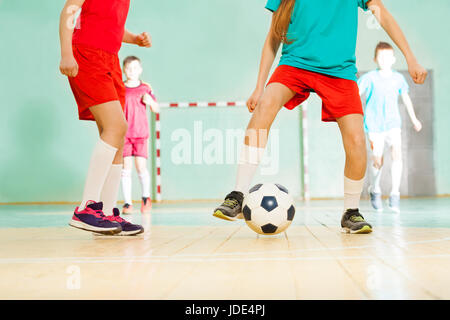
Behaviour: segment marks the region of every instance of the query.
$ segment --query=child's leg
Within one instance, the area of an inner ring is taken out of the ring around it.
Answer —
[[[123,145],[117,152],[114,160],[104,184],[101,194],[100,199],[103,203],[103,211],[106,213],[111,213],[114,207],[116,207],[118,191],[123,167],[123,159],[121,162],[123,151]],[[99,124],[98,126],[99,134],[102,135],[103,129]],[[121,155],[120,159],[117,158]]]
[[[103,203],[103,211],[107,214],[111,214],[114,207],[116,207],[118,194],[122,173],[123,164],[112,164],[108,175],[105,181],[101,194],[100,199]]]
[[[142,198],[146,198],[150,197],[150,175],[147,166],[147,159],[143,157],[135,157],[135,160],[136,168],[141,185],[142,189]]]
[[[369,140],[371,145],[372,153],[372,158],[371,156],[372,164],[370,167],[371,177],[371,182],[370,191],[376,194],[381,194],[381,188],[380,183],[383,163],[384,141],[385,140],[384,133],[369,133]]]
[[[296,93],[280,83],[272,83],[267,86],[266,90],[257,105],[248,126],[244,143],[238,165],[235,190],[226,196],[225,200],[214,212],[214,216],[227,220],[235,220],[239,215],[242,209],[243,195],[248,192],[250,185],[263,154],[266,144],[269,130],[277,114],[283,105],[289,101]]]
[[[93,115],[98,125],[101,139],[107,143],[115,147],[119,150],[123,148],[125,135],[128,127],[121,105],[118,101],[113,101],[92,107],[89,109]],[[123,164],[122,151],[116,153],[113,162],[115,164]]]
[[[90,109],[98,125],[100,133],[100,139],[95,148],[91,160],[86,180],[83,195],[83,199],[79,209],[84,209],[87,201],[92,200],[99,202],[104,185],[113,163],[117,164],[121,164],[121,152],[116,152],[122,149],[124,137],[127,129],[127,124],[123,114],[122,107],[118,101],[112,101],[92,107]]]
[[[128,156],[123,158],[123,162],[124,160],[122,175],[122,188],[124,199],[125,204],[132,204],[132,158],[134,157]]]
[[[400,186],[402,174],[402,156],[401,143],[399,144],[393,144],[391,148],[392,156],[392,164],[391,171],[392,183],[391,196],[399,196],[400,194]]]
[[[257,106],[249,123],[247,129],[244,144],[242,148],[238,166],[235,190],[244,193],[248,192],[249,187],[264,153],[270,128],[275,118],[282,106],[294,96],[295,92],[280,83],[270,83],[267,87]]]
[[[337,120],[341,133],[346,156],[344,175],[344,209],[358,209],[359,207],[360,196],[363,188],[367,157],[366,152],[366,146],[363,122],[363,116],[360,114],[351,114],[346,116],[342,117]]]
[[[382,171],[383,161],[384,163],[383,157],[372,157],[372,164],[370,167],[372,179],[371,187],[371,191],[374,193],[381,194],[381,186],[380,184]]]
[[[383,209],[382,197],[381,184],[380,186],[382,171],[383,161],[384,139],[383,134],[377,134],[376,137],[369,134],[369,138],[372,149],[371,152],[371,158],[372,162],[369,167],[370,179],[369,192],[370,202],[373,208],[377,211],[382,211]]]

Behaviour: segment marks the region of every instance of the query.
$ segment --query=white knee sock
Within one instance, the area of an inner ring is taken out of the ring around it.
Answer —
[[[122,189],[125,203],[132,204],[132,174],[131,170],[122,169]]]
[[[392,182],[392,186],[391,195],[399,195],[400,193],[400,188],[402,173],[402,160],[400,159],[401,160],[396,160],[392,162],[391,172]]]
[[[363,188],[364,182],[364,178],[360,180],[352,180],[344,176],[344,212],[348,209],[358,209],[359,207],[360,198]]]
[[[87,174],[83,195],[82,201],[79,207],[79,210],[83,210],[85,208],[87,201],[92,200],[98,202],[100,201],[100,196],[107,176],[112,165],[113,160],[118,149],[108,144],[100,139],[94,148]]]
[[[260,162],[261,162],[265,149],[266,148],[261,148],[249,146],[244,144],[241,151],[240,159],[238,163],[237,175],[236,180],[235,191],[239,191],[245,194],[248,193],[249,188]]]
[[[372,164],[370,167],[371,174],[372,176],[371,191],[375,193],[381,193],[381,189],[380,184],[381,179],[382,167],[379,169],[375,168]]]
[[[141,184],[142,192],[142,197],[146,197],[144,198],[150,197],[150,178],[149,171],[146,169],[139,174],[138,175]]]
[[[120,184],[121,177],[123,165],[121,164],[113,164],[111,167],[102,190],[100,198],[103,203],[103,210],[106,215],[112,214],[112,210],[116,207],[118,192]]]

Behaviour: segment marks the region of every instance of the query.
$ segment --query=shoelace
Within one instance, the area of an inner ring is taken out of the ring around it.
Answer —
[[[100,210],[94,210],[88,207],[87,207],[84,209],[90,213],[88,214],[92,214],[96,217],[99,218],[103,218],[105,217],[104,213]]]
[[[128,224],[131,223],[127,221],[119,216],[107,216],[106,218],[111,221],[115,221],[120,223],[124,222]]]
[[[239,204],[237,200],[235,199],[229,198],[224,201],[224,205],[229,207],[232,208],[236,207]]]
[[[358,215],[354,215],[349,218],[352,222],[363,222],[365,221],[362,216]]]

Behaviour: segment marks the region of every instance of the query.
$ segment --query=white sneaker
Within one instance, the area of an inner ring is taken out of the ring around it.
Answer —
[[[393,211],[397,213],[400,213],[400,196],[398,195],[391,195],[389,198],[389,208]]]

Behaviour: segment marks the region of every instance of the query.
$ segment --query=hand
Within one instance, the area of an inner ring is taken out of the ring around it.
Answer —
[[[77,76],[79,67],[77,62],[73,56],[74,55],[67,57],[63,57],[61,58],[60,67],[60,72],[64,75],[68,76],[69,77],[75,77]]]
[[[421,131],[422,127],[422,126],[421,122],[417,119],[413,120],[413,125],[414,129],[418,132]]]
[[[408,64],[408,70],[413,80],[416,84],[423,84],[425,81],[428,73],[427,72],[421,65],[414,61],[415,62],[409,63]]]
[[[250,113],[252,113],[255,109],[264,91],[263,89],[256,88],[248,100],[247,100],[246,104]]]
[[[135,44],[141,47],[146,47],[148,48],[152,46],[151,36],[146,32],[144,32],[136,36],[135,40]]]

